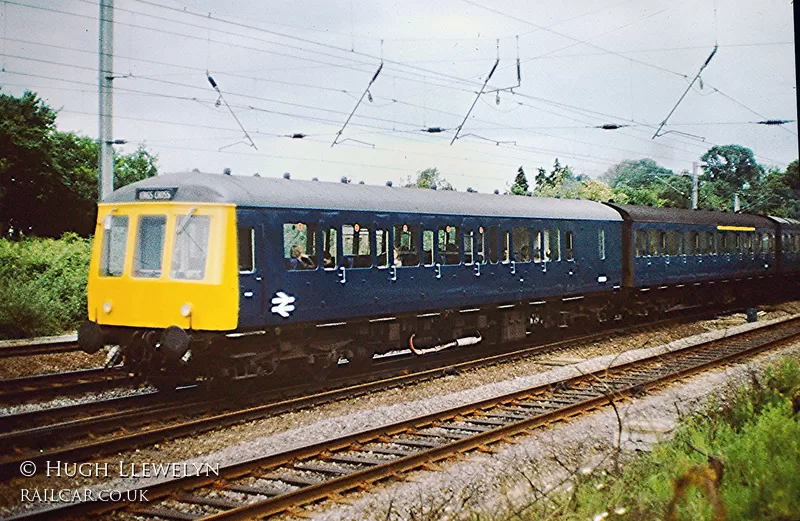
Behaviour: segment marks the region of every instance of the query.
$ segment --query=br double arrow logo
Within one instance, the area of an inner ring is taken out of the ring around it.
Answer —
[[[279,315],[287,319],[295,308],[294,303],[297,298],[284,292],[278,291],[271,301],[273,305],[271,312]]]

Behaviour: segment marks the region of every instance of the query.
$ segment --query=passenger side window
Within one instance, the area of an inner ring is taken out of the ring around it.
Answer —
[[[239,226],[237,231],[238,233],[238,253],[239,273],[251,273],[254,271],[255,263],[255,235],[253,227],[243,227]]]
[[[464,265],[469,265],[473,264],[474,260],[473,252],[474,244],[474,235],[475,235],[473,230],[465,230],[462,235],[463,239]]]
[[[419,265],[418,227],[411,225],[404,224],[402,225],[395,225],[394,229],[395,235],[394,234],[395,247],[398,252],[398,259],[394,265],[409,266],[415,266]]]
[[[451,265],[460,263],[458,240],[458,227],[448,225],[440,228],[438,238],[438,249],[440,261],[441,264]]]
[[[676,256],[680,254],[680,236],[677,231],[673,230],[669,230],[666,235],[667,249],[668,255],[672,256]]]
[[[704,232],[705,240],[704,253],[708,255],[715,255],[716,253],[714,238],[714,234],[711,232]]]
[[[489,259],[492,264],[496,264],[499,260],[498,249],[498,226],[490,226],[488,235],[489,247]]]
[[[316,224],[296,223],[284,223],[283,228],[285,265],[288,270],[311,270],[316,269],[317,265],[316,236]]]
[[[526,227],[517,227],[513,229],[512,234],[514,254],[514,260],[518,262],[526,263],[531,261],[530,242],[530,229]]]
[[[695,255],[697,252],[697,233],[692,231],[686,231],[684,234],[685,247],[685,251],[687,255]]]
[[[372,266],[369,231],[368,227],[357,223],[350,225],[343,225],[341,230],[342,238],[343,255],[340,264],[347,268],[368,268]]]
[[[103,241],[102,245],[100,267],[100,275],[105,276],[120,277],[123,272],[126,254],[128,226],[128,216],[107,215],[104,219]]]
[[[544,262],[549,262],[551,259],[551,250],[550,246],[551,236],[551,231],[548,229],[544,229],[542,237],[542,244],[543,248],[542,252],[543,254],[542,258]]]
[[[138,225],[136,245],[134,257],[133,276],[137,277],[154,278],[160,277],[162,272],[163,254],[165,236],[166,216],[162,215],[148,215],[140,217]]]
[[[636,230],[635,235],[635,257],[642,257],[648,255],[647,240],[646,232],[643,230]]]
[[[550,241],[551,257],[553,261],[561,261],[561,251],[560,232],[558,228],[551,229],[550,237]]]
[[[510,262],[511,247],[510,240],[510,233],[507,231],[501,231],[501,243],[500,247],[501,251],[501,262],[506,263]]]
[[[598,252],[600,260],[605,260],[606,256],[605,247],[605,231],[601,228],[598,232]]]
[[[478,257],[477,262],[481,264],[485,264],[488,262],[488,258],[486,248],[486,235],[483,227],[480,227],[478,231],[476,248]]]
[[[532,230],[534,239],[533,246],[533,262],[538,263],[542,261],[542,245],[543,243],[542,232],[538,231]]]
[[[649,229],[648,232],[648,254],[651,256],[658,256],[659,254],[660,231],[656,229]]]
[[[376,229],[375,233],[376,241],[376,264],[378,268],[387,268],[390,264],[390,257],[392,264],[395,260],[394,247],[390,248],[389,237],[389,230],[385,229]]]
[[[574,259],[573,246],[573,231],[565,231],[565,256],[566,260],[570,261]]]
[[[431,230],[423,230],[423,264],[426,266],[430,266],[434,265],[434,257],[433,253],[434,245],[434,232]]]
[[[323,269],[336,269],[338,256],[337,253],[337,228],[329,228],[324,230],[323,235]]]

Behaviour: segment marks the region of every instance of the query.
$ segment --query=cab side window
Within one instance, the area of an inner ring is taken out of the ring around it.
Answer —
[[[316,224],[296,223],[285,223],[283,227],[284,245],[284,258],[287,269],[292,270],[315,270],[318,264],[316,242]]]
[[[253,227],[243,227],[241,226],[237,228],[239,273],[253,273],[255,266],[255,235]]]

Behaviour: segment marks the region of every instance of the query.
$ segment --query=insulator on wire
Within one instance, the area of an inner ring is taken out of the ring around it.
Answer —
[[[758,124],[767,125],[781,125],[792,122],[794,120],[777,120],[769,119],[771,120],[767,120],[759,121]]]

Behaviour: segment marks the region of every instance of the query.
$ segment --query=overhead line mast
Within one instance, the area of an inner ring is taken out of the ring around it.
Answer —
[[[113,154],[112,121],[113,104],[113,0],[100,0],[99,25],[99,30],[98,105],[99,128],[98,135],[98,197],[100,201],[105,199],[114,191]]]

